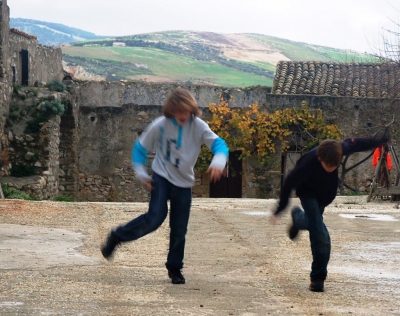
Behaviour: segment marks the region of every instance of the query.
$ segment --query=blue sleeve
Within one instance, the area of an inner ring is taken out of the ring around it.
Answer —
[[[224,154],[227,158],[229,154],[229,150],[228,147],[226,143],[222,138],[218,137],[219,138],[216,138],[212,144],[211,149],[211,151],[213,155],[218,154]]]
[[[139,164],[146,165],[147,163],[147,150],[142,146],[138,140],[136,140],[132,150],[132,160],[134,164]]]

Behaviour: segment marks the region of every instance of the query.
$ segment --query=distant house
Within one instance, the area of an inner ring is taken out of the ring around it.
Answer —
[[[36,36],[31,35],[14,28],[9,29],[3,24],[0,30],[8,36],[6,48],[9,58],[3,59],[5,68],[8,76],[10,80],[9,84],[16,84],[24,86],[32,85],[36,82],[49,82],[56,79],[60,80],[63,78],[62,59],[62,52],[60,48],[40,45]],[[2,51],[5,52],[5,45],[2,45]]]
[[[127,45],[123,42],[113,42],[113,47],[119,47],[117,46],[121,47],[125,47]]]
[[[292,95],[322,95],[338,97],[396,98],[400,98],[400,64],[396,63],[348,63],[326,62],[318,62],[308,61],[304,62],[288,61],[281,61],[277,64],[275,77],[271,93],[273,94]]]

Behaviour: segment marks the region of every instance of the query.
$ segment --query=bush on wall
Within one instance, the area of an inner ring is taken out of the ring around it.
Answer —
[[[56,99],[51,101],[46,101],[41,103],[40,106],[39,112],[34,114],[34,118],[32,120],[28,121],[24,133],[35,133],[39,132],[43,123],[49,120],[52,115],[57,115],[62,116],[65,112],[66,108],[64,104]]]
[[[207,122],[212,130],[223,139],[225,140],[231,151],[240,150],[241,154],[240,159],[244,159],[249,157],[255,155],[260,163],[265,166],[273,164],[273,157],[275,153],[281,154],[294,147],[300,152],[309,150],[317,146],[321,140],[328,139],[340,139],[343,134],[339,128],[333,124],[327,124],[323,116],[322,110],[318,109],[314,111],[310,110],[306,101],[303,101],[301,108],[287,108],[282,110],[278,110],[273,113],[260,112],[257,101],[246,108],[230,108],[228,102],[222,99],[219,104],[211,103],[208,107],[212,114],[212,118]],[[207,170],[211,158],[211,154],[207,147],[203,146],[202,150],[196,166],[196,170]]]
[[[45,86],[48,88],[49,88],[49,90],[58,92],[62,92],[66,90],[66,85],[61,82],[62,81],[56,80],[54,80],[52,81]]]

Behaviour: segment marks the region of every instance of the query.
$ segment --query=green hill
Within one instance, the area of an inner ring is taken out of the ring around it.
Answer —
[[[104,36],[98,36],[92,33],[88,32],[61,24],[42,21],[29,19],[15,18],[10,18],[10,27],[18,29],[26,33],[33,35],[37,37],[40,44],[44,45],[53,46],[58,46],[63,43],[67,43],[85,40],[91,40],[100,38],[104,38]]]
[[[302,60],[352,62],[356,61],[360,62],[373,61],[372,56],[352,51],[348,51],[296,42],[259,34],[222,34],[206,32],[172,31],[127,36],[74,43],[69,46],[62,47],[64,60],[71,65],[80,65],[92,73],[105,76],[106,80],[137,80],[202,83],[213,84],[230,87],[241,87],[257,85],[272,86],[276,63],[281,60]]]
[[[200,84],[210,84],[229,87],[243,87],[259,85],[266,86],[272,86],[277,62],[281,60],[305,61],[362,62],[371,62],[378,61],[371,55],[352,51],[320,46],[259,34],[225,34],[209,32],[179,31],[169,31],[109,38],[59,24],[40,21],[15,18],[11,18],[10,26],[36,36],[42,45],[61,45],[66,69],[70,72],[76,74],[76,79],[89,79],[93,78],[92,74],[109,81],[124,80],[143,80],[151,82],[180,82]]]

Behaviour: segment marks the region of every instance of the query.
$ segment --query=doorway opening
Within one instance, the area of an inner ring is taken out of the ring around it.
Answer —
[[[210,190],[209,194],[210,198],[242,198],[242,162],[239,158],[241,154],[241,151],[235,151],[229,153],[229,157],[226,177],[223,177],[218,181],[214,183],[210,183]]]
[[[24,86],[28,86],[29,84],[29,59],[28,50],[21,50],[20,54],[21,68],[21,85]]]

